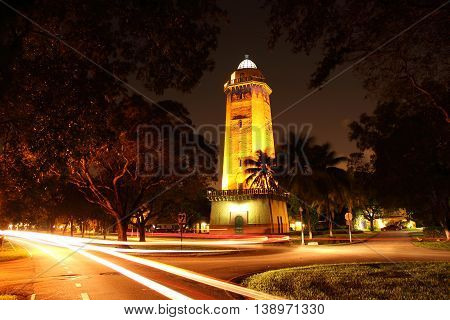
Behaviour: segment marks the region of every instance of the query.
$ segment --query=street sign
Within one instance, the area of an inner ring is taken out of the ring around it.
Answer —
[[[352,220],[352,213],[348,212],[345,214],[345,220],[350,221]]]
[[[187,221],[186,213],[179,213],[178,216],[178,224],[181,225],[185,225]]]

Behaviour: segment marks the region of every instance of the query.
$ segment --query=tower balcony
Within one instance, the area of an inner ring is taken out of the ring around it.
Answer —
[[[224,86],[225,88],[231,85],[235,85],[240,83],[253,81],[266,83],[265,82],[266,79],[264,77],[254,76],[246,76],[248,77],[243,77],[232,79],[227,81]]]
[[[271,199],[287,201],[289,197],[289,193],[287,192],[273,189],[261,188],[254,188],[250,189],[240,189],[218,190],[207,190],[207,196],[208,200],[213,201],[226,201],[245,200],[265,198],[271,198]]]

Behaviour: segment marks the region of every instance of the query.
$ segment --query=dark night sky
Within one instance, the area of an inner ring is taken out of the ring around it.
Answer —
[[[267,42],[269,35],[269,30],[266,21],[268,15],[265,9],[260,8],[260,1],[223,1],[218,3],[229,13],[229,22],[223,26],[219,41],[219,46],[212,56],[216,63],[214,70],[205,74],[191,93],[184,94],[173,90],[168,91],[162,96],[149,95],[156,100],[169,99],[180,101],[188,108],[195,124],[223,124],[225,120],[225,96],[223,92],[223,85],[242,60],[245,54],[249,54],[251,59],[265,75],[268,83],[273,90],[271,97],[272,117],[276,118],[273,122],[285,125],[289,123],[311,123],[313,127],[312,134],[321,142],[330,142],[335,150],[342,155],[346,155],[357,150],[355,144],[349,141],[347,124],[352,120],[356,120],[361,113],[373,111],[374,102],[365,98],[366,93],[357,77],[350,71],[279,117],[276,115],[309,92],[308,85],[309,78],[320,56],[319,51],[313,52],[309,57],[303,54],[292,54],[289,45],[280,40],[272,51],[268,49]]]

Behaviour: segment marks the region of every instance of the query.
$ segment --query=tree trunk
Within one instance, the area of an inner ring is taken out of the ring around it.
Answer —
[[[143,222],[140,222],[138,223],[139,237],[139,241],[141,242],[145,242],[146,240],[146,236],[145,232],[146,232],[145,228],[145,224],[147,223]]]
[[[81,235],[83,239],[84,237],[85,229],[85,225],[83,220],[81,223]]]
[[[373,233],[374,229],[374,216],[371,216],[369,220],[370,222],[370,229]]]
[[[312,232],[311,217],[311,215],[310,211],[308,207],[306,207],[306,209],[308,224],[309,238],[311,241],[313,237]]]
[[[327,212],[329,223],[329,236],[332,237],[333,237],[333,221],[331,212],[329,203],[329,199],[327,197]]]
[[[447,241],[450,241],[450,237],[449,224],[447,221],[444,221],[447,219],[443,218],[445,219],[441,219],[440,223],[444,231],[446,238]]]
[[[50,233],[52,233],[53,235],[54,231],[54,226],[53,228],[54,224],[54,220],[51,218],[48,219],[49,225],[49,229]]]
[[[332,237],[333,237],[333,222],[331,218],[331,214],[329,217],[329,236]]]
[[[121,241],[127,241],[127,236],[128,224],[129,220],[127,219],[116,218],[117,227],[118,235],[118,240]]]
[[[74,228],[73,224],[74,220],[72,216],[70,219],[70,234],[72,238],[74,234]]]
[[[104,218],[103,221],[103,239],[106,240],[106,235],[107,231],[106,224],[106,218]]]

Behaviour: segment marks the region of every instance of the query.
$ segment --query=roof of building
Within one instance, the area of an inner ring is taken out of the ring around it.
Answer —
[[[257,69],[257,67],[255,63],[249,59],[249,55],[245,55],[245,59],[240,63],[237,69],[249,69],[249,68],[253,69]]]

